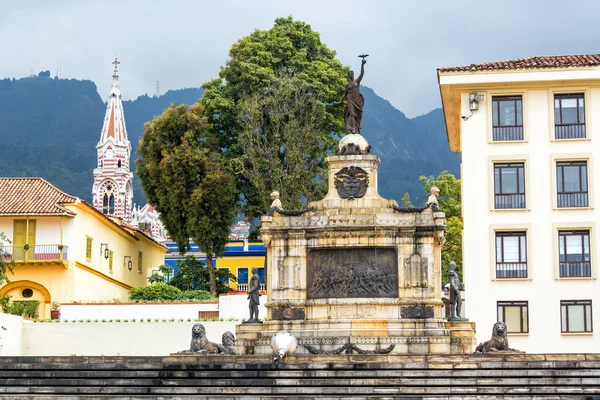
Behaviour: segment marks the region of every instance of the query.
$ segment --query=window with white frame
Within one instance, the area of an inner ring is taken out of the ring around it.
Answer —
[[[495,233],[496,239],[496,279],[511,278],[527,278],[527,239],[525,231],[504,231]]]
[[[567,94],[554,94],[554,101],[555,136],[555,139],[575,139],[586,138],[585,117],[585,100],[584,93],[571,93]]]
[[[507,333],[528,333],[528,301],[497,301],[497,320],[505,323],[507,327]]]
[[[492,125],[493,141],[518,141],[524,139],[523,128],[523,120],[522,95],[516,95],[514,96],[492,96]]]
[[[525,188],[525,173],[524,162],[494,162],[494,201],[495,209],[522,209],[526,207]]]
[[[593,332],[592,317],[592,300],[561,300],[561,333],[589,333]]]
[[[587,161],[556,161],[557,192],[557,208],[574,207],[589,207],[588,186],[588,170]]]
[[[590,233],[590,230],[561,230],[558,232],[559,250],[559,277],[591,277]]]

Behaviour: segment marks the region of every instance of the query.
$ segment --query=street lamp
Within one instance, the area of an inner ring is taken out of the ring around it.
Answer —
[[[131,256],[124,256],[124,266],[125,264],[125,260],[128,259],[130,260],[127,263],[127,267],[130,272],[132,269],[132,265]]]
[[[109,258],[109,254],[110,252],[107,243],[101,243],[101,255],[104,254],[104,258],[107,259]]]

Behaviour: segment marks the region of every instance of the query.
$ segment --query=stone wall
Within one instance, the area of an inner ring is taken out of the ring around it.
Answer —
[[[189,348],[191,337],[191,329],[195,322],[132,322],[64,323],[28,323],[23,326],[22,356],[65,356],[74,355],[97,356],[166,356],[172,353]],[[235,332],[236,321],[218,321],[216,322],[200,322],[205,326],[208,339],[214,342],[221,343],[221,336],[226,331]]]

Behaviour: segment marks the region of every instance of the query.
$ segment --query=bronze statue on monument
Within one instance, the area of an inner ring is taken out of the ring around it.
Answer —
[[[456,271],[456,264],[453,260],[449,265],[449,292],[450,300],[449,298],[450,308],[450,315],[448,318],[449,321],[467,321],[469,320],[460,316],[462,305],[462,297],[461,292],[464,288],[462,284]]]
[[[347,133],[354,134],[360,134],[363,109],[364,105],[364,98],[360,92],[360,84],[364,75],[364,64],[366,64],[366,58],[369,54],[362,54],[357,57],[362,58],[361,65],[361,73],[355,81],[354,76],[354,71],[349,71],[348,76],[348,82],[346,86],[346,90],[342,99],[334,104],[339,104],[347,98],[347,102],[344,115],[345,126]]]
[[[250,318],[243,323],[261,323],[258,316],[259,312],[260,296],[260,280],[257,267],[253,267],[252,270],[253,275],[250,281],[248,292]]]

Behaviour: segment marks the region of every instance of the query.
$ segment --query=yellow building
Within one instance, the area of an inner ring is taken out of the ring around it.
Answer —
[[[0,296],[11,295],[11,301],[37,300],[41,302],[39,312],[40,318],[49,318],[51,302],[73,302],[127,300],[129,288],[148,284],[147,278],[154,268],[163,264],[166,248],[138,229],[115,218],[108,217],[77,197],[68,195],[41,178],[0,178],[0,232],[4,232],[11,243],[0,243],[5,260],[15,262],[14,275],[9,276],[10,282],[0,288]]]
[[[240,291],[248,291],[249,280],[252,276],[252,268],[257,267],[261,282],[261,289],[264,290],[264,283],[265,245],[261,242],[250,242],[239,240],[231,240],[226,246],[224,256],[216,258],[215,265],[216,269],[228,269],[230,273],[237,278],[237,282],[232,281],[222,282],[233,290]],[[177,244],[168,241],[165,245],[169,248],[169,252],[165,256],[165,264],[170,265],[177,273],[177,261],[183,258],[178,251]],[[196,244],[190,243],[189,250],[185,255],[192,255],[206,264],[206,254],[201,251]]]

